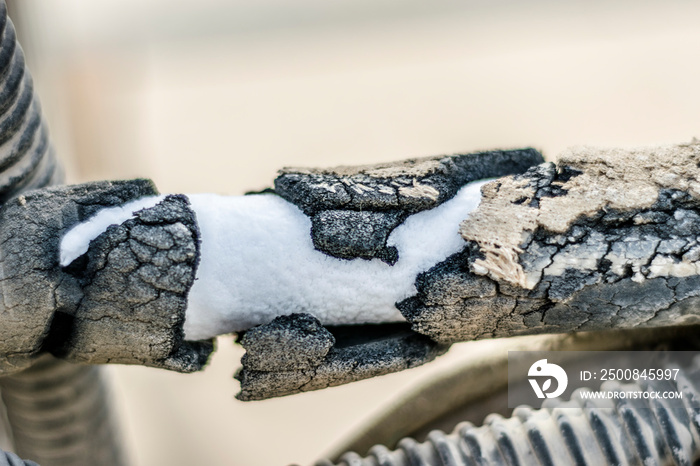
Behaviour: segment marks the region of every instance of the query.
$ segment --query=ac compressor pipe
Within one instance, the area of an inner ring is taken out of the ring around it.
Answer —
[[[20,369],[39,353],[48,352],[75,362],[141,364],[188,372],[202,368],[212,348],[209,337],[237,331],[248,352],[243,361],[241,399],[251,400],[315,389],[411,367],[437,357],[451,342],[528,334],[686,325],[697,322],[700,245],[695,233],[700,227],[699,143],[628,150],[572,149],[555,163],[541,163],[539,152],[529,149],[434,157],[373,166],[319,170],[285,169],[275,181],[275,191],[241,196],[159,195],[149,180],[95,183],[30,191],[8,201],[0,212],[0,257],[11,274],[4,282],[4,302],[19,318],[7,321],[0,331],[0,369],[7,373]]]

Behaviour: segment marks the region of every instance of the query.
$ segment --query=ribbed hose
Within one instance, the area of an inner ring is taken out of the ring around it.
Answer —
[[[96,367],[72,365],[46,356],[25,372],[0,379],[0,390],[11,426],[16,452],[22,457],[34,460],[45,465],[114,465],[121,464],[106,400],[106,391]],[[0,203],[22,191],[60,183],[62,175],[49,142],[47,130],[42,120],[39,104],[34,94],[31,76],[26,69],[22,50],[16,40],[14,27],[8,17],[5,2],[0,1]],[[4,456],[0,451],[0,464],[24,464],[8,454]]]
[[[27,460],[26,461],[21,459],[16,455],[12,453],[8,452],[0,451],[0,466],[34,466],[38,465],[33,461]]]
[[[4,201],[21,191],[45,186],[62,181],[62,172],[57,168],[56,160],[48,140],[48,132],[42,121],[40,107],[34,94],[31,76],[26,69],[22,50],[17,42],[14,28],[8,16],[5,4],[3,0],[0,4],[0,28],[2,35],[0,42],[0,201]]]
[[[105,389],[97,367],[68,364],[49,356],[44,356],[30,368],[14,376],[4,378],[1,382],[3,399],[8,407],[8,418],[12,426],[15,450],[21,457],[29,458],[43,465],[105,465],[118,464],[118,452],[111,423]]]
[[[509,419],[495,414],[488,416],[480,428],[466,422],[459,424],[450,435],[434,430],[423,444],[409,438],[400,441],[397,449],[392,451],[383,446],[374,446],[364,458],[353,452],[343,454],[338,465],[349,466],[464,466],[489,465],[658,465],[690,465],[700,457],[700,366],[697,362],[692,368],[679,372],[676,382],[630,384],[604,383],[601,390],[614,391],[678,390],[682,392],[683,408],[678,404],[670,405],[666,399],[583,399],[583,388],[573,393],[571,401],[547,400],[541,409],[536,410],[528,407],[517,407]],[[317,466],[332,466],[330,461],[317,462]]]

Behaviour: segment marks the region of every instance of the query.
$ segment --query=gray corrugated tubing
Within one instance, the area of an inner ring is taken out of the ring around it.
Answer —
[[[22,460],[16,455],[12,453],[8,452],[0,451],[0,466],[37,466],[37,463],[29,460]]]
[[[75,365],[44,356],[32,367],[17,374],[0,378],[0,390],[10,423],[16,452],[21,456],[48,465],[82,465],[89,464],[112,465],[121,464],[117,451],[118,444],[111,420],[104,386],[98,367]],[[3,0],[0,4],[0,186],[0,203],[25,190],[43,187],[61,182],[62,175],[49,142],[47,130],[42,120],[38,101],[34,95],[31,76],[26,69],[22,50],[16,40],[14,27],[7,15],[6,5]],[[23,461],[13,454],[0,452],[0,465],[35,465],[34,461]]]
[[[435,431],[431,432],[425,442],[420,443],[410,438],[402,439],[394,451],[380,445],[371,448],[366,458],[350,451],[343,455],[337,464],[326,460],[318,462],[317,466],[426,466],[524,465],[690,465],[700,458],[700,365],[696,364],[692,367],[680,372],[674,384],[644,383],[623,385],[607,382],[601,388],[606,391],[680,390],[684,407],[677,405],[671,406],[664,399],[584,399],[581,395],[583,389],[574,392],[570,401],[547,400],[540,410],[524,406],[516,408],[510,418],[491,414],[485,420],[483,426],[477,427],[467,422],[459,424],[451,434]]]

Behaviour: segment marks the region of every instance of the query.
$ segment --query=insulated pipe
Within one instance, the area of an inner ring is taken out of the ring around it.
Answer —
[[[0,55],[0,199],[8,201],[0,212],[3,307],[0,346],[0,373],[17,374],[0,382],[18,445],[33,445],[31,454],[54,463],[74,464],[65,442],[73,442],[77,450],[97,439],[110,439],[107,416],[94,418],[94,405],[75,398],[46,401],[50,407],[84,416],[86,429],[75,435],[47,433],[48,442],[24,442],[19,422],[44,417],[36,413],[45,406],[21,395],[35,393],[39,398],[64,373],[90,383],[81,388],[100,399],[96,378],[49,359],[31,372],[21,373],[49,353],[73,362],[142,364],[186,372],[202,369],[213,346],[208,337],[237,330],[247,351],[243,361],[241,399],[252,400],[316,389],[415,366],[440,354],[454,341],[525,334],[696,323],[699,246],[693,234],[700,223],[699,143],[631,151],[573,150],[555,164],[544,164],[536,150],[496,151],[362,167],[322,170],[286,169],[275,182],[275,192],[236,199],[174,195],[160,198],[148,181],[104,183],[30,191],[61,180],[13,31],[2,3]],[[296,262],[298,266],[317,261],[323,278],[337,276],[336,270],[351,270],[346,277],[368,278],[366,286],[329,296],[298,285],[299,268],[286,269],[292,285],[273,280],[272,289],[294,290],[285,310],[269,291],[240,300],[240,296],[222,293],[223,299],[212,299],[211,289],[222,291],[245,279],[246,270],[225,269],[241,261],[236,254],[254,250],[249,266],[261,261],[273,273],[280,255],[269,258],[269,245],[281,246],[292,236],[305,237],[312,260]],[[124,207],[131,202],[148,204],[126,208],[126,217],[106,224],[82,244],[85,250],[64,260],[62,240],[107,209]],[[439,244],[435,255],[421,256],[425,245],[452,226],[456,217],[458,225]],[[418,248],[399,241],[431,228],[432,235]],[[117,463],[112,444],[103,444],[90,454]],[[507,176],[484,186],[479,207],[474,200],[475,181]],[[256,249],[251,247],[266,233],[279,231]],[[212,220],[227,216],[242,220],[231,224]],[[384,292],[365,293],[380,282]],[[398,280],[379,281],[384,272]],[[281,214],[266,219],[265,211]],[[224,265],[224,275],[213,264]]]
[[[699,246],[694,232],[700,228],[700,143],[631,150],[574,149],[555,163],[543,163],[540,154],[530,149],[436,157],[372,166],[319,170],[285,169],[275,182],[276,191],[237,197],[205,195],[159,195],[149,181],[106,182],[32,191],[9,201],[0,213],[0,241],[7,252],[4,265],[17,273],[5,282],[5,299],[22,318],[1,328],[0,369],[7,373],[19,369],[42,350],[73,361],[96,363],[115,362],[149,365],[187,372],[202,368],[212,347],[207,337],[237,331],[247,352],[239,375],[243,401],[312,390],[412,367],[437,357],[454,341],[538,333],[682,325],[698,322]]]
[[[0,392],[11,427],[16,452],[21,456],[52,465],[77,465],[90,464],[113,465],[121,464],[117,450],[118,442],[110,417],[105,388],[98,367],[74,365],[45,355],[29,368],[33,361],[26,359],[20,366],[27,370],[0,378]],[[33,89],[31,76],[26,69],[22,50],[16,40],[14,26],[8,17],[5,1],[0,1],[0,204],[23,191],[48,186],[62,181],[62,173],[57,164]],[[0,465],[36,465],[31,461],[22,461],[13,454],[0,452]],[[7,267],[8,262],[4,259],[3,280],[9,279],[15,271]],[[6,343],[11,344],[28,336],[16,334]],[[3,353],[3,358],[13,359],[13,350]],[[7,320],[13,320],[5,316],[2,325],[8,325]],[[6,258],[10,251],[6,250],[2,254]],[[37,301],[35,310],[43,304]],[[3,296],[8,292],[4,287]]]
[[[697,235],[700,224],[700,145],[696,140],[688,144],[625,150],[577,148],[565,152],[557,162],[534,167],[524,174],[503,178],[485,186],[480,206],[462,222],[460,232],[465,241],[464,250],[418,278],[416,285],[418,294],[397,305],[415,330],[441,342],[530,334],[690,324],[699,322],[700,248]]]

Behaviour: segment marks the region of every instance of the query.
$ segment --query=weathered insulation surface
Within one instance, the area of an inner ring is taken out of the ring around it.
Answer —
[[[365,167],[345,167],[323,170],[285,169],[275,182],[276,193],[299,206],[312,220],[311,234],[315,248],[336,257],[347,259],[364,258],[378,258],[393,265],[398,259],[397,250],[386,245],[389,234],[411,214],[435,207],[454,196],[463,185],[480,179],[522,172],[532,165],[544,161],[536,150],[525,149],[431,158]],[[332,333],[310,316],[276,318],[272,323],[257,327],[245,333],[241,341],[247,352],[242,361],[243,367],[237,376],[241,383],[240,399],[250,400],[281,396],[345,383],[408,368],[431,360],[448,348],[398,326],[358,326],[345,332],[345,336],[352,334],[353,344],[338,343]],[[374,334],[372,338],[356,339],[366,334]]]
[[[192,372],[202,368],[212,348],[210,343],[185,342],[183,329],[188,292],[194,281],[199,247],[197,226],[187,198],[181,195],[167,197],[155,206],[136,212],[135,218],[109,228],[92,242],[87,254],[87,265],[83,271],[76,273],[82,290],[82,297],[73,315],[64,307],[63,322],[56,322],[55,329],[63,334],[62,325],[67,324],[71,334],[63,335],[63,342],[50,349],[56,354],[69,360],[93,363],[124,363],[152,365],[182,372]]]
[[[692,144],[626,151],[581,149],[566,153],[556,165],[549,163],[534,167],[524,174],[503,178],[484,186],[482,203],[462,224],[461,232],[466,241],[465,249],[417,278],[418,295],[400,303],[399,308],[415,330],[441,342],[527,334],[700,323],[700,245],[697,234],[700,228],[700,144]]]
[[[523,172],[529,167],[544,160],[534,148],[418,159],[380,165],[326,169],[284,169],[275,182],[275,192],[296,205],[312,219],[311,234],[315,248],[333,256],[346,259],[365,259],[378,258],[390,265],[398,261],[397,249],[386,245],[389,234],[411,214],[433,208],[450,199],[466,184],[481,179]],[[240,400],[261,399],[323,388],[409,368],[431,360],[448,348],[406,329],[403,325],[364,325],[345,328],[342,343],[310,316],[296,315],[275,320],[245,333],[241,341],[247,352],[242,361],[243,367],[237,376],[241,383]]]
[[[541,154],[532,148],[413,159],[377,165],[315,169],[285,168],[275,181],[275,192],[298,207],[312,218],[312,236],[315,248],[335,257],[348,259],[357,258],[370,259],[376,257],[390,264],[395,263],[398,257],[395,248],[387,247],[386,241],[391,231],[410,214],[433,208],[454,196],[461,186],[474,181],[524,172],[528,168],[544,161]]]
[[[315,318],[305,313],[279,317],[268,324],[257,327],[243,334],[241,341],[247,352],[242,359],[243,367],[235,377],[241,382],[241,391],[236,398],[246,401],[256,400],[314,390],[347,383],[414,367],[429,361],[446,351],[449,346],[437,344],[429,339],[407,329],[405,325],[362,326],[358,332],[349,327],[328,330]]]
[[[392,451],[381,445],[373,447],[366,458],[350,451],[341,457],[338,466],[451,466],[494,465],[648,465],[690,465],[700,458],[700,371],[695,366],[680,372],[676,382],[654,382],[624,385],[614,382],[605,382],[601,388],[606,391],[678,390],[682,392],[685,409],[671,406],[664,399],[583,399],[581,390],[574,392],[570,401],[549,399],[537,410],[525,406],[516,408],[511,418],[490,414],[479,428],[466,421],[457,426],[451,435],[434,430],[422,444],[408,437],[400,441],[397,449]],[[332,461],[318,461],[317,466],[333,466]]]
[[[6,203],[0,211],[0,263],[2,267],[0,314],[3,318],[0,328],[0,373],[10,373],[27,367],[40,351],[49,351],[70,360],[95,363],[114,362],[142,364],[188,372],[202,367],[212,347],[211,342],[195,343],[183,342],[182,335],[187,292],[194,279],[198,244],[196,226],[185,197],[174,196],[153,208],[141,211],[135,219],[107,230],[92,243],[88,254],[63,270],[58,264],[59,239],[67,229],[105,207],[122,204],[131,200],[156,193],[152,183],[146,179],[122,182],[105,182],[30,191]]]

